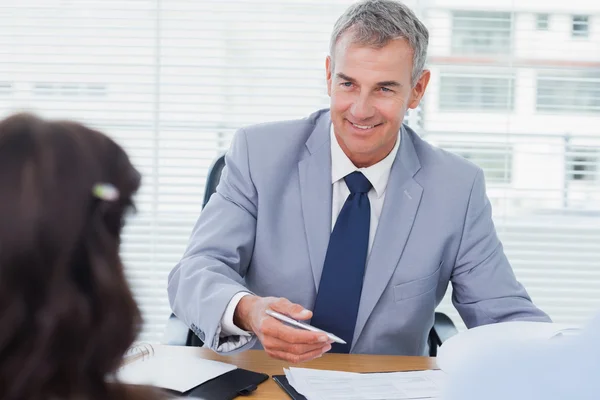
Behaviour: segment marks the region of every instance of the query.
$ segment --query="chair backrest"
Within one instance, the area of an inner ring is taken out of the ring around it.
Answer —
[[[203,201],[202,208],[204,208],[208,202],[212,194],[214,194],[218,185],[223,169],[225,166],[225,156],[221,155],[214,161],[209,170],[205,186],[204,198]]]
[[[438,348],[448,339],[458,333],[458,331],[453,322],[446,314],[439,312],[435,312],[434,324],[428,336],[429,354],[432,357],[436,357]]]

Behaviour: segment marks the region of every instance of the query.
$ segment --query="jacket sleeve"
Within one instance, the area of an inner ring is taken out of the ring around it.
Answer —
[[[474,179],[466,212],[461,241],[451,278],[453,289],[453,303],[468,328],[491,323],[515,320],[524,320],[550,322],[550,318],[533,304],[526,290],[517,280],[506,256],[493,224],[491,205],[486,193],[485,183],[482,171],[479,169]]]
[[[188,247],[181,260],[168,275],[168,295],[172,311],[205,342],[205,346],[222,353],[245,349],[253,346],[256,341],[256,337],[225,336],[221,334],[221,320],[230,301],[238,292],[250,292],[244,285],[244,277],[251,261],[256,232],[257,194],[251,177],[246,134],[242,129],[235,134],[231,147],[225,157],[226,164],[216,190],[203,210],[192,232]]]

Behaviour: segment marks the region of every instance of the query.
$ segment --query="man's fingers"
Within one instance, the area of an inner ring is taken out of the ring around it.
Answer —
[[[271,309],[280,313],[285,314],[296,320],[306,320],[312,318],[312,312],[306,309],[302,306],[298,304],[293,303],[288,300],[284,298],[280,298],[280,299],[270,305]]]
[[[319,350],[315,350],[311,352],[305,353],[301,355],[297,355],[275,350],[271,351],[266,351],[271,357],[283,360],[295,364],[303,362],[309,361],[318,357],[322,356],[323,353]]]
[[[274,337],[266,336],[263,340],[262,344],[265,349],[280,351],[296,355],[302,355],[319,349],[322,353],[330,350],[332,346],[328,343],[306,344],[291,344]]]
[[[297,328],[290,327],[286,325],[274,318],[269,317],[261,322],[260,330],[263,335],[273,337],[285,342],[292,344],[323,344],[329,342],[329,337],[323,333],[309,331]]]

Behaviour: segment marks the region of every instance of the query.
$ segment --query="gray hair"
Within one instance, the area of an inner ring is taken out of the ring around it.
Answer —
[[[390,0],[363,0],[352,5],[340,16],[334,26],[330,42],[330,53],[333,66],[335,47],[337,42],[342,35],[348,31],[352,33],[352,43],[381,49],[391,41],[402,38],[406,39],[413,50],[413,66],[411,80],[412,86],[416,85],[425,67],[429,34],[427,29],[411,10],[405,5],[399,2]]]

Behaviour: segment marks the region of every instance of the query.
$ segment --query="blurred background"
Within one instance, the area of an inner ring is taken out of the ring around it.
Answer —
[[[109,134],[127,150],[145,178],[137,199],[138,213],[131,218],[125,232],[122,250],[128,277],[146,320],[140,340],[159,341],[170,312],[166,291],[167,275],[185,250],[191,229],[200,212],[207,171],[213,160],[228,148],[234,130],[252,123],[303,117],[328,105],[324,73],[329,38],[334,22],[352,0],[0,0],[0,118],[19,110],[35,111],[44,116],[77,119]],[[406,0],[431,31],[428,65],[433,77],[420,109],[410,111],[404,121],[430,142],[461,155],[484,168],[497,229],[516,274],[537,304],[557,322],[579,324],[588,320],[600,307],[600,2],[593,0],[550,1],[534,0]],[[460,319],[449,302],[451,291],[440,307],[461,327]]]

